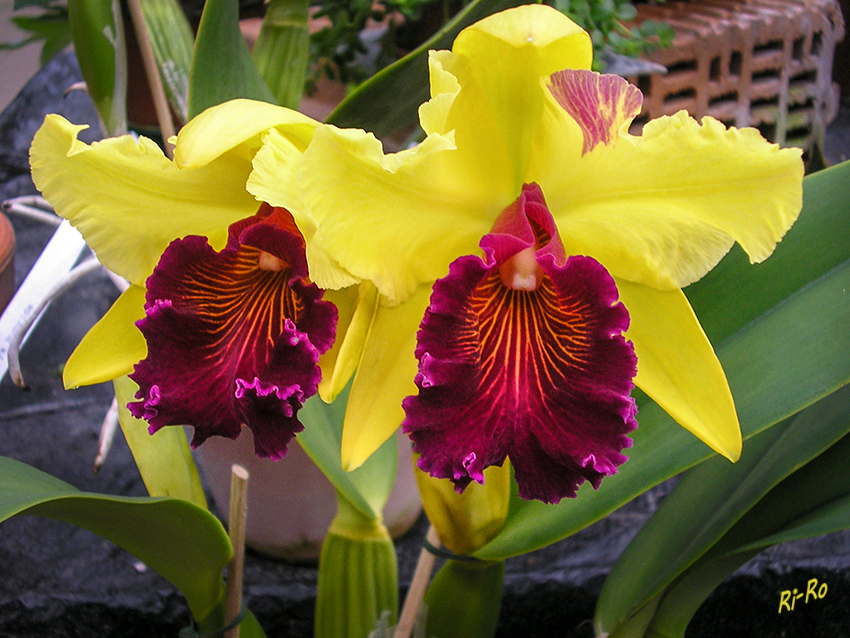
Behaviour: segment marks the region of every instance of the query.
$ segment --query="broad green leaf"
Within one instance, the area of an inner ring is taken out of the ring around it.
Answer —
[[[430,39],[406,56],[370,78],[343,100],[328,118],[326,122],[342,127],[361,128],[383,137],[407,125],[418,122],[418,107],[429,99],[428,51],[435,49],[450,49],[454,40],[462,29],[494,13],[526,3],[519,0],[475,0],[468,4]]]
[[[79,66],[89,94],[96,106],[106,134],[110,137],[126,133],[126,98],[127,76],[126,51],[119,0],[68,0],[68,12],[71,36]]]
[[[688,472],[619,558],[605,584],[597,608],[597,625],[610,632],[653,598],[708,551],[772,489],[802,466],[821,454],[850,431],[850,386],[846,386],[782,423],[766,430],[748,440],[740,460],[733,465],[716,456]],[[789,502],[783,504],[783,517],[791,510]],[[803,495],[805,505],[809,507],[812,501]],[[762,516],[760,522],[775,518]]]
[[[124,548],[175,585],[185,596],[195,619],[206,619],[223,597],[224,589],[221,572],[231,557],[232,549],[226,533],[217,519],[204,509],[181,499],[140,497],[122,497],[85,493],[64,482],[27,465],[6,457],[0,457],[0,521],[19,514],[37,515],[64,521],[85,528]]]
[[[266,11],[257,40],[252,51],[252,57],[260,74],[264,78],[278,104],[293,109],[298,109],[303,93],[310,58],[309,7],[309,0],[270,0],[266,5]]]
[[[804,539],[850,528],[850,475],[844,471],[850,450],[850,435],[843,439],[787,478],[764,497],[715,545],[654,600],[651,606],[652,613],[642,610],[639,615],[652,617],[645,625],[653,635],[683,636],[689,621],[716,586],[757,553],[776,543]],[[643,636],[642,633],[625,633],[618,629],[612,636]]]
[[[190,450],[185,432],[182,427],[164,427],[153,435],[149,434],[147,422],[134,418],[126,407],[129,402],[134,401],[138,386],[125,375],[113,381],[119,408],[119,421],[138,468],[149,494],[154,497],[165,496],[183,499],[191,502],[202,508],[207,509],[206,500],[196,466]]]
[[[845,327],[850,324],[850,242],[837,246],[833,239],[845,236],[850,218],[850,197],[842,196],[850,183],[850,163],[805,178],[807,196],[800,223],[807,220],[796,240],[792,230],[780,247],[788,253],[782,269],[764,274],[764,265],[749,268],[719,267],[706,277],[703,312],[712,297],[719,298],[733,290],[775,286],[786,277],[797,282],[778,297],[765,293],[734,321],[715,320],[714,330],[729,335],[715,346],[735,399],[745,440],[822,398],[850,380],[850,332]],[[598,492],[584,484],[577,498],[551,506],[534,501],[512,500],[510,514],[501,533],[475,555],[480,558],[497,559],[517,555],[549,545],[591,524],[653,486],[710,457],[712,452],[677,424],[654,403],[642,402],[632,448],[626,452],[630,458],[615,476],[604,479]],[[821,243],[832,247],[822,251],[832,255],[829,259],[813,256],[811,272],[798,264],[796,242],[802,242],[810,252]]]
[[[194,35],[184,12],[177,0],[141,0],[141,7],[144,20],[150,39],[156,63],[170,104],[184,124],[188,119],[188,89],[194,42]]]
[[[305,451],[345,499],[359,512],[370,519],[382,520],[382,513],[395,481],[398,462],[398,444],[395,437],[391,437],[359,468],[351,472],[344,471],[341,462],[342,426],[350,386],[330,405],[324,403],[316,395],[306,402],[299,413],[305,428],[298,436],[298,440]]]
[[[190,119],[208,108],[235,98],[246,98],[275,103],[273,96],[255,66],[239,26],[239,9],[237,0],[206,0],[197,35],[189,80],[188,115]]]

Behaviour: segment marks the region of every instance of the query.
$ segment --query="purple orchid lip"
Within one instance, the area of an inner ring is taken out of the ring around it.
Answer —
[[[472,481],[483,483],[483,470],[510,457],[521,497],[552,503],[576,495],[577,487],[587,480],[597,489],[603,477],[614,473],[627,458],[620,451],[632,444],[626,434],[637,427],[635,402],[630,396],[636,371],[634,348],[621,334],[628,328],[629,314],[619,301],[615,282],[602,265],[588,256],[567,257],[539,185],[525,185],[519,198],[500,215],[491,232],[480,241],[485,258],[469,255],[453,261],[448,276],[435,282],[430,304],[420,327],[416,352],[420,368],[415,380],[420,393],[404,400],[406,416],[403,427],[420,455],[418,467],[436,477],[451,479],[460,492]]]
[[[213,251],[205,237],[191,236],[171,242],[147,283],[146,317],[136,323],[147,340],[148,356],[137,365],[131,377],[139,386],[137,401],[128,405],[134,416],[148,420],[151,434],[168,425],[194,426],[193,449],[213,434],[236,439],[243,424],[252,429],[257,456],[281,459],[291,438],[303,428],[296,415],[305,400],[316,393],[321,374],[317,358],[333,344],[337,315],[335,305],[322,300],[322,291],[308,281],[304,242],[289,212],[263,204],[257,214],[230,226],[228,245],[220,252]]]

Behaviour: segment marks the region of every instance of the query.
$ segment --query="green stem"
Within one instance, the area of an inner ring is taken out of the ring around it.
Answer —
[[[315,632],[316,638],[366,638],[374,628],[383,611],[390,611],[390,623],[395,623],[398,610],[398,584],[396,555],[392,540],[386,528],[381,522],[365,516],[337,492],[338,512],[331,526],[322,548],[319,569]]]
[[[492,638],[496,632],[501,604],[505,567],[503,561],[468,562],[449,560],[438,572],[425,595],[424,601],[427,606],[427,624],[426,635],[430,638],[453,638],[460,635],[466,638]]]
[[[279,104],[294,109],[298,108],[303,92],[308,68],[310,39],[308,26],[309,14],[309,0],[270,0],[259,36],[254,46],[252,56],[257,67]]]

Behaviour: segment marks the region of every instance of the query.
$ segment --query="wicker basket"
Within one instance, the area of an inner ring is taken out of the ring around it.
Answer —
[[[839,88],[831,81],[835,45],[844,36],[844,23],[837,0],[700,0],[696,2],[670,2],[660,5],[638,5],[638,20],[664,20],[676,29],[677,36],[672,47],[652,52],[648,58],[667,67],[667,74],[631,77],[645,95],[642,113],[636,120],[634,129],[639,130],[646,120],[685,109],[698,118],[709,114],[730,126],[755,126],[769,141],[811,150],[816,141],[822,141],[826,126],[838,114]]]

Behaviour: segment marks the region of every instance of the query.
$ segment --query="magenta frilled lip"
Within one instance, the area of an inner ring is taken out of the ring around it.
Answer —
[[[472,481],[483,483],[483,470],[510,457],[521,497],[551,503],[576,495],[577,487],[587,480],[596,488],[627,459],[620,451],[632,444],[627,434],[637,427],[635,402],[630,396],[637,367],[633,346],[622,336],[630,321],[611,275],[594,258],[566,255],[539,185],[525,185],[518,200],[501,214],[490,233],[479,242],[485,257],[465,256],[452,262],[448,276],[434,283],[431,301],[420,328],[416,353],[420,368],[415,380],[419,393],[404,400],[406,416],[403,427],[420,455],[418,467],[436,477],[451,479],[460,492]]]
[[[304,428],[296,416],[305,399],[316,393],[321,374],[317,358],[332,345],[338,316],[334,305],[322,300],[322,291],[308,281],[304,242],[288,211],[263,205],[257,214],[230,226],[228,244],[220,253],[213,250],[205,237],[191,236],[171,242],[147,283],[146,316],[137,323],[147,342],[148,356],[136,365],[131,377],[139,386],[137,401],[128,405],[134,416],[148,420],[151,434],[168,425],[194,426],[193,449],[213,434],[236,439],[244,425],[252,429],[257,456],[282,459],[293,436]]]

